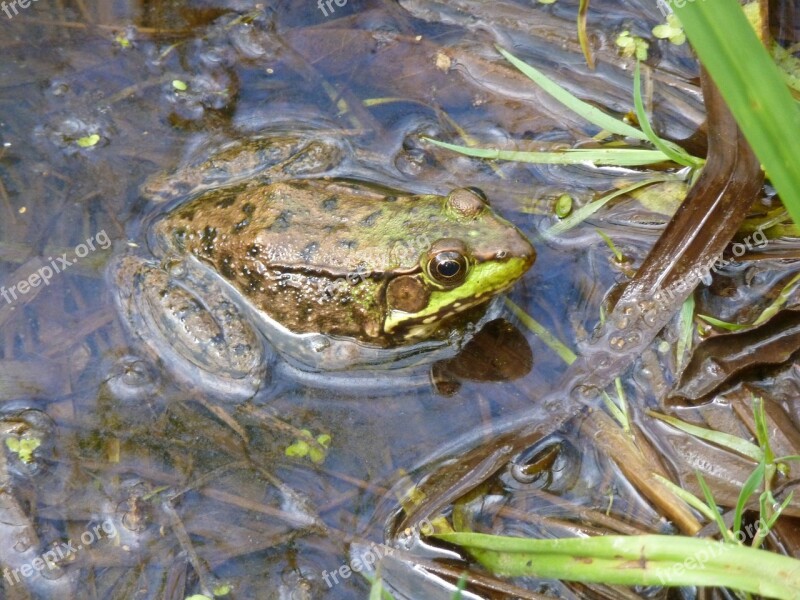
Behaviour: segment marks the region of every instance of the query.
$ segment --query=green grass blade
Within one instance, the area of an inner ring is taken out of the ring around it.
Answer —
[[[739,331],[746,329],[751,326],[747,324],[739,324],[726,322],[707,315],[698,314],[699,318],[714,326],[725,330],[734,332]]]
[[[486,567],[495,573],[507,576],[530,576],[577,581],[627,585],[706,586],[731,588],[780,599],[797,599],[800,595],[800,560],[770,552],[697,538],[658,535],[620,536],[613,535],[588,538],[528,539],[473,533],[447,533],[434,536],[440,539],[461,546]]]
[[[762,325],[782,310],[792,293],[797,282],[800,281],[800,273],[790,279],[778,295],[751,324],[738,324],[726,322],[707,315],[697,315],[702,319],[712,325],[719,328],[734,332]]]
[[[602,238],[614,255],[617,262],[622,262],[624,257],[622,253],[618,250],[610,237],[606,233],[599,229],[596,229],[596,231],[601,238]]]
[[[744,508],[747,502],[752,495],[759,487],[764,477],[765,471],[765,462],[762,460],[757,467],[745,482],[740,491],[735,508],[733,524],[732,528],[734,535],[741,530],[741,525],[744,512]]]
[[[784,306],[793,292],[795,285],[800,279],[800,273],[791,278],[789,282],[785,285],[777,297],[773,301],[761,314],[753,323],[753,326],[757,326],[763,324],[783,309]]]
[[[556,100],[589,122],[604,130],[620,135],[645,141],[648,139],[643,132],[630,125],[603,112],[597,108],[577,98],[561,87],[535,68],[527,64],[497,45],[496,49],[521,72],[533,81]]]
[[[601,394],[603,398],[605,406],[609,412],[624,429],[627,425],[628,427],[628,422],[626,416],[618,406],[614,402],[608,394],[604,391],[602,391]]]
[[[577,28],[579,43],[587,64],[591,69],[595,69],[595,62],[589,45],[587,29],[587,18],[589,6],[589,0],[579,0],[579,5],[577,19]]]
[[[711,490],[710,489],[699,471],[695,471],[695,474],[702,491],[707,504],[712,513],[713,519],[716,523],[721,534],[726,540],[731,541],[731,533],[728,529],[721,514],[718,509]]]
[[[752,396],[752,405],[755,427],[755,432],[758,443],[764,454],[764,462],[768,465],[772,465],[774,461],[774,454],[771,447],[769,433],[769,428],[762,398],[758,396]]]
[[[793,99],[783,80],[779,70],[749,24],[737,0],[698,1],[670,3],[683,25],[686,35],[726,101],[741,129],[780,195],[795,223],[800,224],[800,170],[797,165],[800,154],[800,109]]]
[[[682,431],[700,439],[707,441],[736,452],[759,463],[763,458],[764,454],[761,448],[742,438],[726,433],[705,428],[690,424],[670,416],[658,413],[648,409],[646,413],[650,416],[665,422]]]
[[[669,157],[659,150],[636,149],[626,148],[596,149],[569,149],[557,152],[545,152],[513,151],[484,148],[469,147],[440,141],[430,138],[423,137],[422,139],[440,147],[455,151],[465,155],[480,158],[523,162],[537,164],[578,164],[591,163],[595,165],[626,166],[640,166],[659,163],[669,160]]]
[[[554,336],[544,327],[508,298],[505,298],[505,304],[518,319],[529,329],[536,335],[568,365],[574,362],[577,358],[576,354],[563,343]]]
[[[775,511],[773,515],[766,521],[765,528],[767,530],[771,530],[777,520],[792,501],[794,494],[794,490],[787,495],[787,496],[781,504]]]
[[[637,60],[634,72],[634,104],[635,110],[639,124],[647,138],[656,148],[669,157],[672,161],[682,165],[695,168],[703,165],[704,161],[690,156],[681,149],[677,148],[663,140],[655,133],[648,119],[643,103],[641,91],[641,84],[640,61]]]
[[[629,408],[625,393],[623,388],[621,379],[618,376],[615,380],[615,388],[619,402],[619,407],[625,418],[625,420],[622,424],[623,428],[626,432],[630,432],[630,419]]]
[[[781,463],[791,461],[796,461],[794,462],[800,461],[800,455],[786,455],[775,459],[776,464],[777,463]]]
[[[461,575],[456,585],[457,590],[454,593],[451,600],[462,600],[463,596],[462,595],[463,590],[466,589],[467,579],[467,573],[465,572],[461,574]]]
[[[585,205],[574,211],[570,216],[554,225],[544,232],[544,236],[546,237],[559,235],[578,225],[588,218],[610,201],[619,196],[623,195],[640,188],[646,186],[656,183],[675,180],[675,176],[666,175],[664,176],[654,177],[644,181],[640,181],[620,189]]]
[[[664,485],[678,497],[700,513],[708,520],[714,520],[714,513],[705,503],[688,491],[684,489],[667,479],[656,473],[654,477]]]

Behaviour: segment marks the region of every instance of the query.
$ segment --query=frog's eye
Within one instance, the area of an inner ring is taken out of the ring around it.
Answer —
[[[488,201],[484,193],[477,188],[461,188],[451,192],[448,197],[448,204],[451,209],[460,216],[469,217],[477,217],[488,205]]]
[[[428,273],[431,278],[440,284],[447,287],[455,286],[461,284],[466,277],[468,267],[466,258],[460,253],[456,251],[443,251],[436,254],[429,259],[428,266]]]
[[[487,196],[480,188],[472,186],[465,188],[470,191],[474,195],[478,197],[484,204],[489,205],[489,201]]]

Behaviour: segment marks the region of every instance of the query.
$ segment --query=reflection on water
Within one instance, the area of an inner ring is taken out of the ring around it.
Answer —
[[[419,193],[444,193],[464,185],[483,188],[495,208],[533,239],[540,258],[511,293],[513,300],[574,349],[598,320],[599,302],[618,276],[607,248],[589,227],[561,245],[536,236],[561,192],[586,200],[624,174],[618,170],[476,162],[424,144],[423,136],[454,140],[462,131],[488,145],[568,143],[595,130],[542,95],[496,57],[492,43],[507,44],[579,94],[621,113],[630,109],[629,66],[603,43],[596,73],[586,69],[574,42],[572,5],[549,7],[515,3],[439,2],[278,2],[255,6],[241,3],[39,1],[8,19],[0,12],[0,261],[0,419],[7,450],[0,465],[0,563],[20,577],[4,578],[4,598],[22,586],[39,598],[179,598],[229,587],[236,598],[366,598],[370,584],[361,576],[342,577],[332,587],[324,575],[352,562],[350,549],[384,541],[384,527],[399,505],[390,489],[426,456],[446,456],[446,447],[483,424],[534,405],[566,366],[536,337],[498,320],[458,358],[436,366],[436,385],[406,386],[401,377],[376,394],[280,383],[252,401],[240,405],[176,381],[127,336],[116,315],[105,269],[110,259],[134,248],[147,252],[147,226],[163,202],[227,181],[283,171],[293,177],[331,175]],[[617,482],[619,476],[592,458],[576,427],[524,457],[525,484],[505,473],[499,483],[515,502],[502,513],[531,512],[563,495],[602,511],[615,493],[614,512],[643,528],[658,527],[658,515]],[[654,52],[655,109],[672,137],[690,138],[704,117],[688,51],[663,43]],[[608,2],[594,23],[598,35],[608,23],[656,23],[655,4]],[[54,559],[38,570],[34,559],[95,527],[115,529],[74,551],[75,560]],[[282,136],[298,142],[287,156],[262,143],[252,164],[225,159],[225,150]],[[639,261],[653,237],[652,229],[634,227],[625,233],[625,253]],[[410,599],[434,589],[418,582],[404,592]],[[464,514],[480,512],[471,499],[461,509]]]

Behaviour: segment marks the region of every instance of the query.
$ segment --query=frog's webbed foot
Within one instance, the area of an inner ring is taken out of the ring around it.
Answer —
[[[111,264],[116,300],[123,322],[133,337],[142,341],[176,379],[231,400],[242,400],[254,396],[265,384],[267,358],[263,339],[234,301],[225,286],[195,261],[165,261],[162,265],[133,256],[125,256]]]

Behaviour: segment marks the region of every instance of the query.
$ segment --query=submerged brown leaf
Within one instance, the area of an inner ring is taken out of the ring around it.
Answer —
[[[696,347],[688,364],[670,395],[694,401],[699,401],[750,371],[759,367],[783,364],[800,348],[800,306],[781,312],[761,326],[745,331],[721,334],[703,341]]]
[[[700,277],[724,250],[744,220],[748,210],[761,190],[763,178],[759,163],[737,125],[713,82],[704,74],[703,83],[708,111],[709,155],[702,173],[632,279],[624,289],[600,332],[571,367],[574,384],[602,388],[640,356],[700,282]]]

